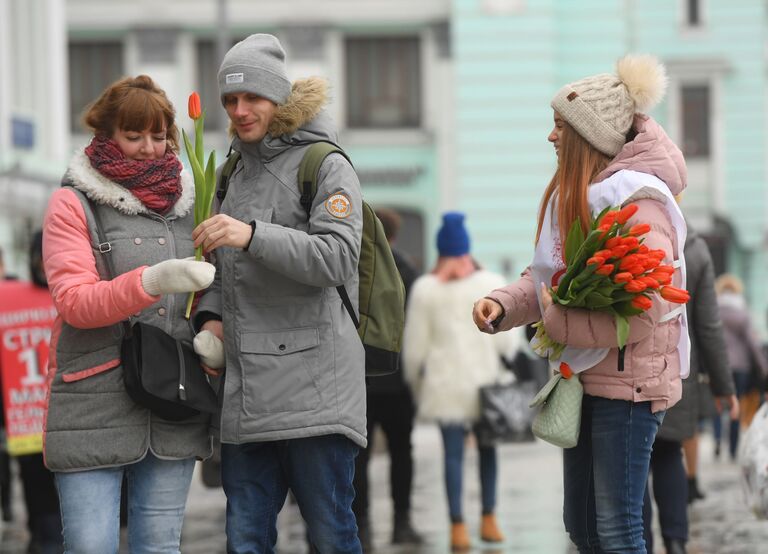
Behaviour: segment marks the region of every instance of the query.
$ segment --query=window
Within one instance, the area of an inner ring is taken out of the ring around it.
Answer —
[[[201,97],[202,107],[205,111],[205,129],[210,130],[223,130],[226,117],[220,101],[218,88],[217,75],[220,63],[216,55],[216,43],[212,40],[199,40],[196,49],[197,59],[196,67],[198,72],[197,79],[197,90]]]
[[[390,128],[419,127],[421,122],[421,92],[420,43],[418,37],[391,37],[361,38],[355,37],[346,39],[346,89],[347,125],[352,128]]]
[[[71,128],[73,133],[82,132],[81,118],[85,107],[99,96],[108,85],[124,75],[123,60],[123,47],[121,42],[81,42],[83,43],[69,43],[70,111]]]
[[[697,27],[702,24],[701,17],[701,4],[700,0],[684,0],[686,8],[686,22],[688,26],[693,27]]]
[[[687,157],[710,157],[710,126],[711,112],[710,87],[706,85],[686,85],[681,88],[683,153]]]

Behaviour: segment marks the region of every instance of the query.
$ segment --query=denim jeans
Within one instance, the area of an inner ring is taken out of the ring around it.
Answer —
[[[128,483],[128,535],[129,549],[132,554],[153,553],[179,553],[181,532],[185,506],[195,462],[194,458],[179,460],[162,460],[148,452],[144,459],[136,463],[118,467],[74,472],[59,472],[55,475],[60,502],[65,549],[65,553],[82,554],[109,554],[118,552],[120,531],[119,513],[122,481],[125,473]]]
[[[608,399],[584,395],[580,436],[576,447],[564,450],[564,523],[571,540],[581,553],[598,553],[645,554],[642,516],[644,492],[647,484],[651,451],[656,434],[665,412],[650,413],[650,402],[633,403],[629,401]]]
[[[222,444],[222,483],[227,499],[226,531],[228,553],[245,554],[272,554],[277,540],[277,517],[286,499],[288,490],[292,491],[308,529],[308,538],[318,554],[360,554],[362,550],[357,535],[357,526],[351,506],[354,495],[353,482],[355,457],[359,447],[344,436],[336,435],[243,444]]]
[[[444,474],[449,507],[449,514],[452,522],[458,522],[463,521],[462,494],[464,446],[467,429],[464,424],[440,424],[444,447]],[[497,462],[495,446],[479,446],[479,467],[481,490],[482,514],[488,514],[494,511],[496,503]]]
[[[748,371],[733,371],[733,376],[735,387],[735,394],[740,400],[749,390],[751,382],[751,377]],[[729,452],[731,459],[735,459],[737,455],[741,423],[739,417],[736,420],[730,421],[729,434]],[[723,414],[716,414],[713,418],[713,427],[714,437],[718,450],[722,435],[722,420]]]

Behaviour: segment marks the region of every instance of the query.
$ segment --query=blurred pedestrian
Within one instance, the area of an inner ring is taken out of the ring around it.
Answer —
[[[565,362],[579,375],[584,391],[578,446],[564,450],[564,523],[567,531],[580,552],[645,553],[642,512],[652,444],[666,410],[681,398],[681,375],[687,374],[688,364],[685,311],[654,295],[650,309],[629,319],[629,333],[625,348],[618,348],[615,318],[608,313],[569,308],[553,303],[547,287],[557,285],[557,277],[564,272],[563,248],[566,234],[575,220],[581,223],[582,231],[589,231],[590,215],[599,213],[604,207],[634,204],[638,211],[625,222],[627,226],[646,222],[652,228],[644,237],[647,248],[664,250],[666,265],[684,266],[683,251],[685,224],[673,196],[686,187],[687,173],[682,153],[653,119],[640,113],[662,99],[666,83],[665,69],[651,56],[627,56],[617,62],[617,74],[594,75],[564,86],[553,99],[554,127],[548,138],[558,155],[558,168],[544,194],[540,209],[534,261],[519,280],[476,301],[474,320],[480,331],[495,333],[542,319],[549,338],[566,346],[556,364]],[[672,282],[682,287],[684,269],[675,270]]]
[[[714,267],[706,241],[689,227],[684,250],[687,273],[686,287],[691,297],[686,307],[690,324],[691,350],[690,375],[683,380],[682,399],[668,410],[654,442],[650,463],[654,497],[658,511],[661,533],[667,554],[685,554],[689,528],[687,513],[689,490],[699,491],[696,478],[687,481],[682,452],[682,441],[695,435],[699,422],[699,369],[707,372],[711,389],[719,410],[729,405],[731,417],[738,417],[738,404],[731,374],[729,370],[725,344],[714,286]],[[653,554],[652,531],[652,504],[648,493],[644,502],[644,526],[648,553]]]
[[[750,413],[742,414],[741,422],[738,418],[730,418],[729,451],[731,460],[735,460],[737,453],[740,429],[741,425],[747,426],[762,399],[762,392],[768,367],[751,321],[751,317],[743,293],[743,284],[739,278],[731,274],[723,274],[716,279],[715,284],[720,314],[722,320],[729,366],[733,376],[736,392],[743,410]],[[715,457],[719,457],[722,432],[721,414],[714,416]],[[750,409],[747,400],[749,393],[758,399],[754,408]]]
[[[517,335],[511,333],[493,337],[477,333],[469,316],[475,297],[504,284],[504,277],[478,267],[470,254],[470,239],[464,224],[464,213],[450,212],[443,215],[442,225],[437,235],[438,260],[432,271],[416,280],[412,288],[407,309],[403,345],[404,375],[414,392],[419,418],[439,423],[444,447],[444,473],[451,528],[451,547],[457,551],[470,548],[470,537],[464,518],[462,498],[464,448],[467,435],[480,418],[479,387],[495,383],[504,371],[501,357],[513,358],[517,347]],[[483,541],[500,542],[504,540],[495,515],[497,484],[497,455],[495,446],[478,443],[482,508],[481,521],[481,537]]]
[[[3,318],[0,324],[0,367],[7,395],[22,399],[11,403],[5,437],[6,446],[14,452],[14,458],[18,464],[26,511],[29,536],[27,553],[56,554],[63,551],[59,505],[53,474],[45,467],[42,452],[42,441],[35,443],[40,438],[42,417],[34,415],[41,412],[40,401],[32,400],[45,394],[44,365],[48,357],[50,330],[55,314],[48,289],[42,262],[42,236],[39,231],[33,234],[29,250],[30,281],[0,281],[0,305]],[[3,515],[11,516],[10,488],[8,490],[9,499],[4,498]],[[5,422],[5,410],[0,401],[3,422]],[[8,470],[11,459],[7,459],[4,469]],[[25,316],[35,314],[34,319]]]
[[[411,521],[411,497],[413,473],[413,462],[411,436],[414,422],[415,410],[412,394],[403,377],[404,373],[402,369],[394,374],[367,379],[367,428],[368,446],[361,450],[356,459],[354,480],[355,496],[352,507],[357,519],[358,532],[364,552],[371,549],[373,530],[369,514],[369,487],[368,466],[373,446],[374,430],[378,424],[385,435],[390,459],[389,473],[390,491],[394,510],[392,544],[421,544],[421,537],[413,527]],[[401,223],[400,215],[392,209],[380,208],[375,211],[382,223],[387,239],[390,243],[394,259],[405,287],[406,299],[413,283],[418,276],[418,272],[409,259],[395,246]]]
[[[224,57],[218,72],[219,93],[234,135],[232,149],[240,154],[218,214],[199,225],[193,233],[195,244],[215,253],[219,272],[213,286],[201,299],[196,323],[217,347],[205,352],[198,347],[210,372],[217,373],[226,365],[220,423],[222,482],[227,499],[227,552],[273,552],[277,539],[276,521],[290,489],[294,494],[315,548],[322,553],[359,553],[361,549],[352,505],[354,465],[359,449],[366,446],[365,352],[360,337],[336,287],[344,286],[354,310],[358,309],[358,269],[363,227],[362,198],[358,179],[350,163],[339,153],[328,154],[319,167],[316,195],[308,214],[300,202],[297,174],[303,156],[313,142],[337,142],[337,131],[325,108],[328,98],[326,82],[316,77],[289,82],[283,48],[275,36],[255,33],[233,46]],[[206,362],[210,352],[215,352],[218,364]]]
[[[69,552],[118,552],[122,476],[128,475],[128,541],[131,552],[178,552],[184,510],[195,461],[210,456],[209,415],[204,414],[179,422],[166,421],[133,401],[126,391],[120,357],[124,322],[130,318],[165,329],[176,339],[193,340],[189,324],[184,317],[186,294],[210,285],[215,269],[211,264],[184,259],[194,254],[192,242],[194,185],[177,156],[178,138],[174,109],[164,93],[147,75],[123,78],[107,87],[85,113],[84,123],[95,133],[89,145],[75,153],[60,187],[50,199],[44,225],[44,263],[57,315],[52,342],[44,449],[46,465],[55,472],[61,507],[65,543]],[[106,243],[100,239],[94,218],[97,214]]]

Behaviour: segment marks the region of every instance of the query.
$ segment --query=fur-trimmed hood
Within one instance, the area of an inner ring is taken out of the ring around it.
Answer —
[[[64,182],[70,183],[77,189],[84,193],[89,199],[98,204],[108,205],[127,215],[146,214],[152,213],[128,189],[112,181],[93,168],[84,150],[84,148],[75,153],[71,160],[64,178]],[[190,173],[182,169],[181,176],[182,193],[169,214],[181,218],[189,213],[194,203],[195,197],[194,181]]]
[[[267,136],[257,146],[263,158],[269,159],[281,153],[287,148],[298,143],[325,141],[338,143],[338,136],[332,118],[324,109],[328,101],[328,82],[320,77],[311,77],[294,81],[292,91],[285,104],[279,106],[269,127]],[[230,124],[229,130],[233,140],[233,147],[237,150],[250,149],[239,140],[234,132],[234,127]]]

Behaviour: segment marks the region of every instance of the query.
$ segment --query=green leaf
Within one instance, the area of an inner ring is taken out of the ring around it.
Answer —
[[[602,210],[594,219],[592,222],[591,227],[592,230],[597,229],[599,222],[602,218],[611,208],[611,206],[608,206]]]
[[[200,165],[202,169],[204,162],[204,157],[203,134],[204,125],[205,111],[203,111],[200,117],[194,122],[195,132],[195,155]]]
[[[216,160],[215,151],[211,151],[206,168],[205,177],[206,185],[204,207],[202,215],[203,220],[207,219],[210,215],[216,186]]]
[[[583,231],[578,218],[572,225],[568,233],[565,244],[564,256],[566,264],[570,264],[577,252],[579,248],[583,243],[585,239]]]
[[[205,193],[205,178],[203,170],[195,155],[194,149],[190,140],[185,131],[182,128],[182,134],[187,154],[193,173],[195,189],[195,199],[196,197],[194,214],[195,218],[195,226],[202,222],[200,218],[201,210],[201,203],[196,199],[203,197]]]
[[[613,303],[613,310],[618,316],[629,317],[635,316],[643,313],[644,311],[631,305],[631,301],[621,301],[623,302]]]
[[[629,333],[630,328],[628,318],[620,314],[616,314],[615,319],[617,331],[617,341],[619,348],[623,348],[626,344]]]
[[[610,296],[606,296],[595,290],[587,295],[584,301],[587,308],[592,309],[599,309],[607,307],[612,305],[614,301]]]

